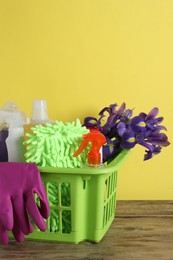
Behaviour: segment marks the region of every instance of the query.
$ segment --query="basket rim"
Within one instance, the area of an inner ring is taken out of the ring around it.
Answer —
[[[39,171],[42,173],[46,172],[47,173],[60,173],[64,174],[83,175],[93,175],[94,172],[94,175],[108,174],[119,169],[120,167],[128,157],[130,154],[130,150],[125,149],[121,151],[108,165],[104,165],[103,167],[94,168],[90,167],[76,168],[68,168],[52,167],[46,166],[48,167],[40,167],[38,166]]]

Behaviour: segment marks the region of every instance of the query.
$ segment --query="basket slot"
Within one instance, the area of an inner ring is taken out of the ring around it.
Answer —
[[[115,211],[115,207],[116,205],[115,201],[116,199],[116,186],[117,178],[116,180],[117,172],[113,172],[105,181],[104,201],[103,225],[103,227],[107,224],[112,217]]]
[[[50,212],[51,210],[50,216],[48,220],[48,230],[52,233],[58,232],[61,233],[68,233],[68,235],[71,231],[71,211],[69,208],[71,205],[71,190],[70,183],[65,182],[59,183],[61,182],[47,182],[46,188],[47,192],[48,199],[50,207]]]
[[[59,211],[54,209],[51,210],[50,221],[50,232],[58,232],[60,227],[60,226]]]
[[[50,207],[57,207],[59,204],[59,198],[58,187],[58,183],[52,182],[48,182],[47,185],[47,194]]]
[[[67,234],[71,233],[71,211],[69,210],[63,210],[62,213],[62,233],[67,233]]]
[[[70,186],[70,184],[68,183],[62,183],[61,186],[61,206],[65,206],[69,207],[71,204],[71,194],[70,189],[71,191]]]

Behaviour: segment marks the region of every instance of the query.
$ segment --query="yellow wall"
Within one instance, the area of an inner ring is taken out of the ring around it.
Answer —
[[[120,105],[124,100],[129,108],[135,108],[135,114],[141,111],[147,112],[156,105],[160,108],[160,115],[164,116],[164,122],[168,129],[167,133],[171,143],[173,139],[173,96],[172,92],[173,80],[173,0],[167,0],[40,0],[0,0],[0,107],[8,100],[16,102],[20,108],[31,115],[31,108],[32,100],[39,98],[46,99],[50,117],[65,121],[71,121],[78,117],[82,118],[88,115],[96,116],[102,107],[116,102]],[[167,148],[163,149],[162,153],[149,161],[143,162],[144,149],[140,147],[133,149],[132,153],[127,162],[122,167],[119,173],[118,199],[173,199],[173,149],[171,145]]]

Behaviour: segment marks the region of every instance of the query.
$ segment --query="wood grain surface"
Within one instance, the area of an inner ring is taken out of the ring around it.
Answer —
[[[100,243],[96,244],[89,242],[82,242],[76,245],[72,244],[26,241],[22,244],[18,244],[13,240],[11,240],[8,246],[0,245],[0,259],[41,259],[76,260],[132,260],[152,260],[173,260],[173,201],[118,201],[117,206],[115,220],[106,234]]]

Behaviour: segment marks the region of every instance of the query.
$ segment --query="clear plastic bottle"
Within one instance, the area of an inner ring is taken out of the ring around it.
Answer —
[[[40,124],[44,125],[46,123],[54,123],[54,120],[50,119],[49,119],[48,115],[47,106],[46,100],[42,99],[35,99],[37,100],[33,100],[32,105],[32,115],[31,119],[30,124],[26,124],[24,127],[24,140],[28,140],[27,139],[26,133],[32,133],[32,132],[31,128],[35,126],[36,125]]]

